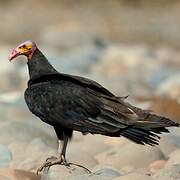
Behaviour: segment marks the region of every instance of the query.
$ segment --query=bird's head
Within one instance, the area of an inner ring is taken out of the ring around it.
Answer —
[[[17,57],[21,55],[25,55],[28,59],[29,60],[31,59],[33,54],[37,48],[36,44],[33,42],[29,40],[30,41],[27,41],[19,45],[15,48],[11,50],[9,57],[9,61],[10,61]]]

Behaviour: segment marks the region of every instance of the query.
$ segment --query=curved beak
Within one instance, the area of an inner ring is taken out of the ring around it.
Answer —
[[[10,62],[15,58],[21,54],[15,49],[12,49],[9,56],[9,60]]]

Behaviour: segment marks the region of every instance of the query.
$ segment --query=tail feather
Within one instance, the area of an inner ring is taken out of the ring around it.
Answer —
[[[158,144],[159,142],[160,137],[158,135],[163,133],[167,133],[169,132],[167,128],[173,126],[178,128],[179,124],[165,117],[160,116],[153,114],[147,110],[143,110],[123,101],[122,99],[117,102],[113,100],[109,99],[104,100],[103,98],[103,103],[104,105],[101,110],[101,115],[100,113],[99,117],[103,123],[113,127],[113,128],[117,127],[119,129],[118,130],[112,133],[112,131],[107,132],[106,135],[115,136],[121,136],[121,135],[127,138],[136,143],[141,144],[143,145],[148,144],[153,146]]]
[[[107,131],[99,132],[100,133],[104,135],[113,136],[123,136],[139,144],[144,144],[142,145],[148,144],[154,146],[152,145],[157,145],[159,142],[160,137],[158,135],[169,132],[167,128],[168,127],[172,127],[170,126],[176,127],[180,126],[180,124],[177,123],[165,117],[159,116],[150,112],[150,111],[140,109],[124,101],[126,97],[125,98],[119,97],[100,96],[96,95],[99,99],[101,103],[100,113],[98,115],[95,119],[99,124],[98,123],[99,128],[106,127]]]
[[[132,141],[136,142],[136,143],[144,145],[147,144],[152,145],[150,146],[158,145],[160,137],[154,133],[148,130],[141,129],[135,128],[131,127],[133,128],[129,128],[121,132],[120,134],[125,137],[131,140]]]

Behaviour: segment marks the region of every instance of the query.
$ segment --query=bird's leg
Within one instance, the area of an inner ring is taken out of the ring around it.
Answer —
[[[39,168],[38,168],[37,172],[37,176],[40,172],[46,168],[48,168],[48,169],[52,166],[56,164],[63,165],[67,166],[65,167],[70,167],[70,165],[72,165],[77,166],[86,170],[86,172],[91,173],[91,171],[85,167],[81,165],[71,162],[67,162],[65,156],[66,158],[65,154],[66,156],[66,151],[68,140],[68,135],[67,137],[64,133],[63,138],[63,140],[58,140],[58,149],[59,157],[51,157],[45,160],[47,161]]]
[[[59,141],[58,151],[60,155],[60,158],[62,162],[64,165],[68,165],[68,164],[65,157],[66,155],[66,151],[68,140],[68,136],[64,136],[64,140],[63,141],[59,140],[58,143]]]
[[[39,174],[43,169],[47,168],[51,168],[50,167],[56,164],[62,165],[69,166],[69,165],[66,160],[65,157],[66,153],[66,149],[68,141],[68,136],[64,135],[64,136],[63,140],[58,140],[58,151],[60,155],[58,156],[60,157],[51,157],[45,160],[47,161],[39,168],[38,167],[37,174]]]

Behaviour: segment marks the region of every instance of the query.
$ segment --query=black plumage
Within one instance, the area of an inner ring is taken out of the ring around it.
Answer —
[[[154,145],[158,144],[159,138],[158,134],[169,131],[165,127],[175,126],[179,126],[179,124],[172,121],[170,119],[152,114],[148,111],[143,110],[132,105],[126,102],[125,98],[116,96],[99,84],[94,81],[85,78],[59,73],[54,68],[48,61],[46,57],[42,54],[38,48],[35,48],[30,57],[28,53],[24,54],[28,57],[28,66],[30,79],[28,83],[28,88],[26,89],[24,97],[30,111],[37,116],[43,121],[53,126],[59,140],[62,140],[65,144],[61,154],[65,155],[66,147],[68,139],[72,137],[73,130],[79,131],[85,134],[89,133],[94,134],[100,134],[108,136],[117,137],[123,136],[138,144],[145,144]]]
[[[125,98],[117,97],[96,82],[85,78],[59,73],[50,65],[46,57],[37,49],[33,55],[32,59],[28,61],[28,65],[30,77],[27,90],[25,92],[25,100],[31,112],[47,123],[53,126],[60,135],[64,130],[70,138],[74,129],[85,134],[87,133],[98,134],[117,137],[122,135],[135,142],[141,144],[149,144],[151,145],[158,144],[158,136],[155,134],[159,134],[162,132],[169,132],[165,127],[174,126],[178,126],[178,124],[165,117],[161,117],[135,107],[124,101]]]

